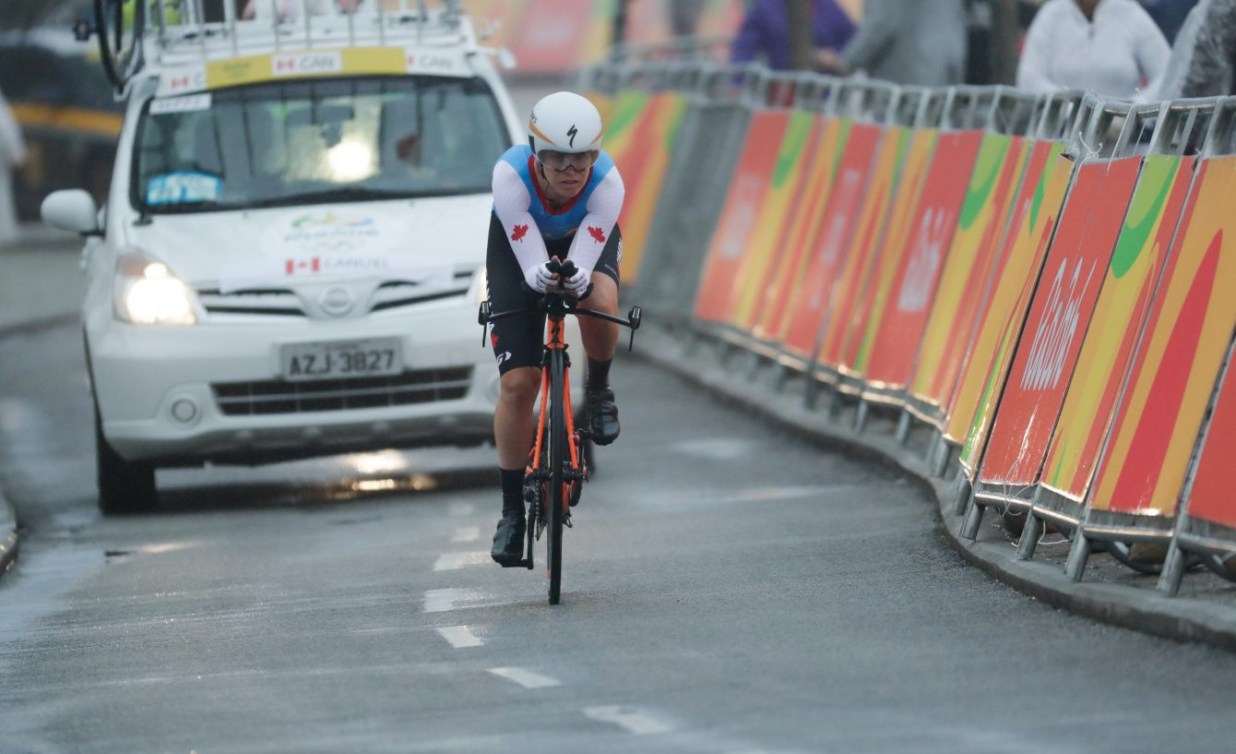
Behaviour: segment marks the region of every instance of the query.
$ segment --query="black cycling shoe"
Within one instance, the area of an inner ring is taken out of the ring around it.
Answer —
[[[609,445],[617,438],[620,432],[618,414],[613,389],[607,386],[603,388],[588,390],[586,400],[588,410],[591,438],[596,445]]]
[[[490,555],[494,561],[505,567],[513,567],[522,565],[523,557],[523,541],[525,533],[525,521],[522,513],[504,514],[497,526]]]

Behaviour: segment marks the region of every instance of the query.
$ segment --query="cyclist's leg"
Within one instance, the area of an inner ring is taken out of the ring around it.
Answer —
[[[596,318],[580,317],[579,322],[582,342],[588,359],[588,369],[586,381],[589,424],[594,443],[607,446],[616,439],[620,430],[614,393],[609,383],[609,369],[618,344],[619,326]],[[593,288],[586,305],[590,308],[613,315],[617,315],[620,276],[619,269],[622,245],[620,228],[615,226],[596,266],[592,278]]]
[[[531,313],[500,320],[490,324],[490,339],[500,375],[498,399],[494,417],[494,429],[503,499],[502,515],[495,534],[491,556],[502,565],[517,565],[523,553],[524,511],[522,494],[524,472],[533,437],[535,418],[532,411],[540,381],[540,361],[544,328],[543,315]],[[491,221],[487,259],[488,297],[494,312],[507,311],[524,307],[535,301],[522,287],[522,274],[500,223],[494,217]]]

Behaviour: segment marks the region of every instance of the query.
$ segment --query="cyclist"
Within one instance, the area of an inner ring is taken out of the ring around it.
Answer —
[[[537,101],[529,118],[529,144],[511,147],[493,168],[493,204],[487,254],[488,296],[494,311],[507,311],[533,305],[539,293],[558,287],[575,296],[583,296],[591,286],[588,307],[612,315],[617,314],[621,239],[616,222],[624,200],[624,185],[611,157],[601,150],[603,128],[599,112],[585,97],[569,92],[556,92]],[[531,312],[490,323],[490,338],[500,374],[500,389],[494,424],[503,499],[502,515],[495,533],[491,555],[502,566],[519,565],[525,531],[523,480],[537,422],[532,409],[539,393],[545,326],[545,315]],[[618,325],[592,318],[578,318],[587,363],[586,400],[592,442],[601,445],[611,444],[619,434],[618,414],[608,376],[618,337]],[[552,258],[573,260],[577,273],[562,280],[547,267]]]

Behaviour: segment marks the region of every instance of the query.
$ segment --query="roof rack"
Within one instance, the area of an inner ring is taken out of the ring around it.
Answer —
[[[366,48],[419,48],[425,50],[454,51],[456,60],[438,59],[438,71],[418,69],[410,55],[378,65],[370,59],[360,72],[395,72],[402,65],[411,70],[460,75],[463,66],[461,56],[477,52],[476,34],[459,0],[206,0],[139,0],[127,16],[122,9],[125,0],[95,0],[95,27],[78,31],[79,37],[98,32],[105,65],[119,95],[125,94],[130,81],[143,69],[158,73],[195,67],[204,73],[192,76],[192,83],[181,87],[182,92],[261,79],[255,69],[241,76],[209,76],[210,69],[220,73],[228,63],[289,53]],[[287,75],[312,75],[313,71],[297,69]],[[318,73],[329,72],[329,64]]]

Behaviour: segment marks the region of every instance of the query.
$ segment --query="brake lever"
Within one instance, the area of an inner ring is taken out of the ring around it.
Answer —
[[[483,349],[485,347],[486,331],[488,322],[492,311],[492,307],[490,301],[486,300],[480,303],[478,310],[478,322],[482,327],[482,340],[481,344]]]

